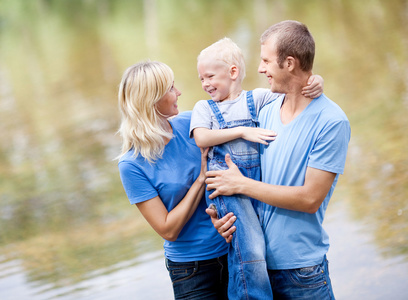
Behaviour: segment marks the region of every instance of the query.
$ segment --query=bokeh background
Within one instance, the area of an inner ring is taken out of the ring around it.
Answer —
[[[325,94],[340,105],[349,117],[352,133],[345,173],[340,179],[326,215],[325,225],[331,239],[329,256],[332,280],[337,299],[408,299],[406,286],[408,272],[408,0],[194,0],[0,0],[0,299],[173,299],[171,285],[164,266],[161,239],[142,218],[136,207],[130,205],[121,186],[115,158],[120,152],[120,137],[116,134],[120,119],[117,107],[117,89],[123,72],[128,66],[145,59],[163,61],[173,68],[176,78],[175,84],[183,93],[179,100],[179,110],[192,110],[195,101],[209,98],[201,89],[196,70],[196,57],[201,50],[224,36],[231,37],[243,50],[248,64],[244,88],[268,87],[266,79],[257,73],[259,58],[259,36],[269,26],[284,19],[294,19],[307,24],[315,39],[317,48],[314,72],[325,78]]]

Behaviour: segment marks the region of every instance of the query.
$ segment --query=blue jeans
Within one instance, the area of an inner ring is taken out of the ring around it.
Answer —
[[[246,197],[242,197],[238,194],[233,197],[228,197],[220,196],[213,200],[222,216],[231,210],[238,217],[234,224],[236,227],[236,231],[233,235],[233,239],[229,246],[228,258],[229,278],[228,295],[230,299],[273,299],[265,258],[265,245],[263,232],[253,206],[251,200]]]
[[[228,279],[228,275],[227,254],[221,257],[208,260],[188,262],[174,262],[166,258],[166,267],[168,271],[172,282],[175,299],[179,299],[200,300],[204,299],[213,300],[217,300],[228,299],[227,293]]]
[[[257,201],[242,195],[235,195],[231,196],[219,196],[211,201],[207,196],[207,205],[215,204],[219,218],[232,211],[237,218],[235,222],[236,230],[229,246],[228,259],[229,279],[228,294],[229,298],[234,300],[241,299],[273,299],[272,289],[269,280],[265,258],[266,252],[264,235],[258,215],[262,215],[257,211],[261,208]],[[226,143],[214,146],[209,154],[208,170],[222,170],[228,168],[225,162],[225,155],[229,152],[233,161],[238,167],[243,175],[259,181],[261,176],[260,171],[259,148],[258,144],[242,139],[237,139]],[[221,129],[232,128],[239,126],[255,127],[258,125],[252,93],[248,91],[247,96],[248,110],[252,118],[243,120],[225,121],[215,102],[210,100],[209,104],[219,124]]]
[[[333,292],[329,275],[328,262],[325,256],[321,264],[310,267],[296,269],[280,270],[268,270],[270,281],[272,286],[273,294],[275,300],[291,299],[314,300],[334,300],[335,298]]]

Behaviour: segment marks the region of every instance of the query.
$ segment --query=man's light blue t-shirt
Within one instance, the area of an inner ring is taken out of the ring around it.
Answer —
[[[168,211],[172,210],[184,197],[200,173],[201,163],[201,151],[196,145],[194,139],[189,138],[189,131],[191,112],[184,112],[170,120],[174,136],[166,146],[162,157],[151,164],[140,155],[135,158],[132,149],[121,158],[118,165],[123,186],[131,204],[143,202],[159,196]],[[204,196],[193,215],[181,231],[176,241],[164,241],[165,256],[169,259],[176,262],[185,262],[210,259],[221,256],[227,253],[227,245],[224,240],[215,229],[209,217],[205,212],[206,202]]]
[[[274,130],[278,136],[268,146],[260,145],[262,177],[262,181],[273,185],[296,186],[303,186],[307,167],[319,169],[337,174],[331,189],[317,212],[312,214],[279,208],[264,204],[264,221],[263,226],[266,241],[268,269],[289,269],[300,268],[320,264],[329,247],[328,235],[323,228],[322,224],[326,209],[338,179],[338,175],[343,173],[350,136],[350,125],[346,116],[339,106],[324,95],[315,99],[292,121],[285,125],[281,122],[280,111],[284,95],[262,109],[259,116],[260,127]]]

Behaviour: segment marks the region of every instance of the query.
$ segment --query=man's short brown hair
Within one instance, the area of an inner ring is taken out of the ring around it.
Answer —
[[[263,44],[272,36],[276,38],[276,49],[278,57],[278,63],[280,67],[288,56],[291,56],[299,60],[301,70],[306,72],[312,70],[315,52],[315,43],[313,38],[306,25],[303,24],[297,21],[287,20],[271,26],[261,35],[261,44]]]

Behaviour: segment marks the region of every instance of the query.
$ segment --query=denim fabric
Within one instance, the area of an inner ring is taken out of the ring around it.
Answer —
[[[269,275],[274,297],[275,300],[291,299],[314,300],[318,299],[321,300],[334,300],[335,298],[332,289],[328,266],[328,262],[325,256],[321,264],[314,266],[297,269],[283,270],[268,270]]]
[[[179,299],[200,300],[204,299],[215,300],[219,300],[228,299],[227,293],[228,279],[228,274],[227,255],[217,258],[203,261],[185,262],[174,262],[166,258],[166,267],[168,271],[172,282],[175,299]]]
[[[257,205],[257,201],[242,195],[235,195],[231,196],[221,196],[214,199],[212,201],[207,198],[208,204],[215,204],[220,218],[229,212],[233,212],[238,219],[235,221],[236,231],[233,235],[232,241],[229,245],[228,260],[229,278],[228,295],[230,299],[272,299],[273,297],[268,275],[265,259],[265,241],[259,218],[261,206]],[[260,164],[258,148],[258,144],[241,139],[237,139],[230,142],[219,145],[213,147],[212,155],[209,158],[208,166],[209,170],[219,170],[228,169],[225,160],[225,155],[229,153],[233,161],[238,167],[243,175],[256,180],[260,180]],[[251,91],[247,93],[247,103],[252,119],[231,121],[226,123],[214,100],[209,100],[209,104],[216,117],[221,129],[240,126],[257,127],[258,123]]]

